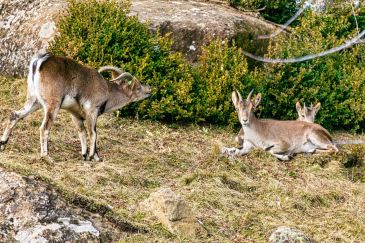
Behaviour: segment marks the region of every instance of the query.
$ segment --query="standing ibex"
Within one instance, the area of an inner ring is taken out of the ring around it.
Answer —
[[[321,104],[319,101],[313,108],[313,104],[309,107],[306,106],[304,102],[304,107],[302,107],[299,101],[296,103],[296,107],[298,115],[297,121],[303,121],[311,123],[314,123],[315,117],[321,106]],[[240,144],[238,145],[242,146],[244,137],[244,132],[242,127],[235,138],[235,140]]]
[[[244,131],[244,142],[242,148],[223,148],[222,153],[230,155],[242,155],[246,154],[254,147],[259,147],[271,153],[280,160],[289,160],[292,155],[299,153],[312,153],[316,151],[330,152],[338,151],[337,147],[333,144],[332,139],[328,131],[321,126],[317,124],[300,121],[283,121],[267,119],[259,119],[255,117],[254,112],[261,100],[261,94],[257,94],[254,100],[251,100],[252,92],[254,91],[251,91],[246,100],[243,100],[239,92],[235,90],[232,94],[232,101],[238,113],[239,120]]]
[[[113,70],[121,74],[110,82],[106,81],[96,70],[80,64],[68,58],[54,56],[48,53],[36,55],[30,62],[29,71],[27,82],[28,87],[26,103],[22,109],[11,113],[9,120],[0,142],[0,150],[4,150],[13,129],[17,122],[42,107],[44,111],[44,118],[40,130],[41,157],[48,155],[48,138],[50,129],[60,109],[65,109],[71,113],[72,120],[77,129],[81,143],[81,152],[84,160],[100,160],[96,148],[96,126],[98,115],[118,109],[132,102],[146,98],[150,96],[151,90],[149,86],[143,85],[130,74],[114,67],[106,67],[99,71]],[[90,147],[89,154],[87,154],[87,131],[90,139]]]

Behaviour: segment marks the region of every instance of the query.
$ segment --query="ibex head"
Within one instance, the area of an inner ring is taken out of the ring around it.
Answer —
[[[321,106],[321,104],[319,101],[313,108],[313,104],[310,105],[312,106],[307,107],[304,102],[304,106],[302,107],[299,101],[296,103],[296,107],[298,114],[298,120],[307,122],[314,123],[315,117]]]
[[[151,90],[150,86],[145,84],[141,84],[141,82],[128,72],[124,72],[119,75],[119,76],[112,80],[111,81],[117,82],[126,92],[129,96],[132,102],[133,101],[138,101],[146,98],[150,96],[151,94]]]
[[[232,100],[238,114],[239,119],[240,123],[244,126],[248,126],[249,125],[252,118],[254,116],[253,111],[255,111],[259,104],[261,100],[261,95],[259,92],[254,99],[251,99],[251,98],[253,91],[252,89],[248,96],[245,100],[243,100],[241,95],[237,90],[232,92]]]
[[[149,85],[141,84],[139,80],[134,77],[134,76],[127,72],[124,72],[123,69],[112,66],[103,66],[105,67],[101,67],[98,71],[100,73],[106,71],[112,71],[112,75],[113,79],[110,81],[118,84],[120,89],[122,89],[128,96],[131,102],[139,101],[148,97],[151,95],[151,89]],[[116,76],[117,73],[120,76]]]

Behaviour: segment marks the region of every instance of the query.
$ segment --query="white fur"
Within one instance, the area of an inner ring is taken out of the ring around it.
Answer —
[[[76,100],[77,99],[75,99],[69,95],[66,95],[62,103],[62,108],[70,108],[74,106],[77,106],[78,104]]]
[[[91,108],[91,101],[87,100],[83,103],[83,106],[85,110],[90,110]]]
[[[43,99],[40,94],[40,76],[39,69],[43,62],[49,58],[49,55],[47,55],[41,58],[36,57],[31,61],[30,70],[28,78],[28,85],[30,80],[31,84],[30,85],[31,88],[30,95],[35,95],[39,103],[45,108],[46,108],[46,105]],[[32,80],[33,72],[32,74],[33,67],[32,69],[33,64],[36,60],[37,62],[37,66],[34,75],[34,80]]]

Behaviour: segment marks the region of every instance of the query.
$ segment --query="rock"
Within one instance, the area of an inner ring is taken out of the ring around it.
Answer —
[[[114,225],[104,220],[99,216],[83,211],[81,216],[76,208],[72,208],[51,188],[29,177],[22,177],[14,173],[6,171],[0,168],[0,242],[68,242],[113,242],[118,240],[121,235]]]
[[[293,228],[291,228],[284,226],[280,226],[273,232],[269,238],[269,241],[275,243],[314,243],[315,241],[308,236],[306,235],[302,232]]]
[[[173,48],[178,51],[182,52],[189,61],[193,62],[197,61],[202,46],[208,43],[211,38],[226,38],[230,40],[242,41],[251,41],[252,37],[261,34],[275,32],[276,26],[251,14],[241,12],[236,9],[223,4],[217,4],[218,1],[189,1],[178,0],[174,1],[158,0],[153,1],[147,0],[133,0],[131,7],[131,15],[137,15],[141,22],[146,22],[150,23],[151,29],[154,31],[160,30],[162,34],[171,33],[174,41]],[[266,47],[268,40],[263,41],[254,40]]]
[[[132,0],[130,15],[135,15],[143,22],[148,22],[152,31],[160,30],[162,34],[171,33],[174,41],[173,48],[184,53],[185,57],[192,62],[196,61],[201,51],[201,46],[207,43],[210,38],[216,37],[233,39],[240,43],[249,43],[257,35],[274,31],[276,26],[247,13],[243,13],[222,3],[218,0],[210,1],[170,0]],[[67,5],[65,0],[13,0],[11,1],[1,1],[0,6],[0,59],[0,74],[3,75],[23,77],[27,75],[29,61],[34,54],[46,49],[57,33],[56,26],[58,19],[64,15]],[[254,52],[263,54],[266,50],[268,40],[255,40]]]
[[[29,62],[32,56],[37,52],[45,50],[50,42],[56,34],[55,23],[63,13],[67,5],[65,0],[13,0],[0,2],[0,47],[0,71],[1,75],[16,76],[26,76]]]
[[[162,223],[172,232],[180,235],[186,237],[194,237],[199,229],[199,226],[192,210],[187,203],[180,196],[176,194],[169,188],[164,188],[151,194],[149,198],[142,202],[140,205],[141,210],[151,212]]]

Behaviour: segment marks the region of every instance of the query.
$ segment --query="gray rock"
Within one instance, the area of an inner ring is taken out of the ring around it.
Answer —
[[[291,228],[284,226],[280,226],[273,232],[269,238],[269,241],[275,243],[312,243],[316,242],[313,239],[306,235],[302,232],[293,228]]]
[[[264,20],[257,18],[256,15],[241,12],[233,8],[223,4],[217,4],[218,1],[204,1],[178,0],[174,1],[158,0],[153,1],[147,0],[133,0],[131,8],[131,15],[137,15],[141,22],[146,22],[150,23],[151,29],[154,31],[160,30],[162,34],[171,33],[174,41],[173,48],[178,51],[182,52],[189,61],[193,62],[197,61],[202,46],[206,44],[213,38],[226,38],[230,40],[237,40],[244,39],[247,41],[254,36],[275,31],[276,26]],[[267,44],[267,41],[258,41],[265,45]]]
[[[113,242],[119,239],[121,234],[116,227],[107,221],[103,221],[100,216],[83,211],[81,216],[79,210],[70,207],[54,190],[31,178],[27,177],[22,177],[14,173],[6,171],[0,168],[0,242],[59,242]]]

